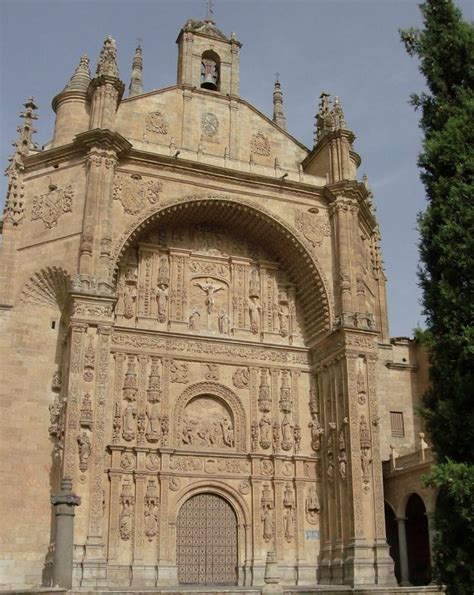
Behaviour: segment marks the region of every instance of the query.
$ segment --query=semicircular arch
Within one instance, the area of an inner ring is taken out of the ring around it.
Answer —
[[[179,445],[179,433],[182,426],[183,417],[186,406],[190,401],[197,397],[204,396],[210,396],[222,400],[232,412],[234,424],[235,446],[237,452],[245,452],[246,448],[246,417],[245,410],[238,396],[229,388],[217,382],[199,382],[190,386],[183,391],[176,401],[173,418],[173,441],[174,445]]]
[[[307,339],[312,341],[332,328],[333,318],[333,299],[330,287],[314,249],[297,229],[277,215],[260,205],[245,199],[222,195],[216,196],[194,196],[187,196],[152,207],[140,215],[124,232],[117,240],[111,256],[112,269],[111,277],[115,276],[121,260],[127,249],[138,241],[140,236],[156,226],[193,225],[204,223],[214,223],[233,230],[236,234],[241,234],[266,248],[277,257],[296,286],[299,301],[302,307]]]

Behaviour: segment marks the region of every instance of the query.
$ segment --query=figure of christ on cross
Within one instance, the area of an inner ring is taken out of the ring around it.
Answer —
[[[217,292],[221,291],[226,288],[223,286],[215,285],[208,280],[207,278],[205,283],[194,282],[194,285],[200,288],[206,295],[205,304],[207,308],[207,313],[211,315],[215,301],[215,297],[214,297]]]

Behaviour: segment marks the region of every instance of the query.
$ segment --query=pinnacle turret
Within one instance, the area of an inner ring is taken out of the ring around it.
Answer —
[[[24,165],[23,158],[29,154],[30,150],[37,150],[37,145],[32,141],[32,136],[36,131],[33,127],[33,121],[39,117],[34,112],[37,108],[34,102],[34,98],[30,97],[24,104],[25,110],[18,115],[24,119],[23,125],[18,126],[19,138],[12,143],[15,148],[15,152],[9,159],[10,163],[4,174],[8,177],[8,186],[4,214],[5,212],[5,222],[10,222],[16,225],[23,219],[24,215],[22,173],[24,169]]]
[[[133,97],[139,95],[143,93],[142,75],[143,69],[143,64],[142,49],[140,43],[136,48],[132,64],[132,70],[131,81],[129,87],[129,97]]]
[[[91,74],[89,64],[89,58],[86,54],[82,55],[73,75],[72,76],[63,91],[73,91],[86,92],[88,87],[91,80]]]
[[[97,76],[107,76],[119,78],[119,74],[117,62],[117,53],[116,42],[111,36],[107,36],[104,42],[99,58],[96,72]]]
[[[347,130],[347,128],[340,99],[336,96],[332,102],[329,94],[323,91],[320,96],[320,100],[318,112],[316,116],[314,144],[316,145],[326,134],[339,130]]]
[[[283,104],[283,94],[281,89],[281,85],[277,74],[277,77],[274,85],[273,98],[273,122],[274,122],[283,129],[286,130],[286,118],[284,113]]]

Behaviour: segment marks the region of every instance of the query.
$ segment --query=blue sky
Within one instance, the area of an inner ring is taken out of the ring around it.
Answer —
[[[214,0],[214,16],[218,27],[228,34],[234,30],[243,45],[241,56],[241,96],[271,117],[274,73],[280,72],[289,132],[306,145],[312,146],[314,115],[321,90],[340,96],[348,125],[357,135],[355,147],[363,159],[359,174],[367,173],[374,194],[382,235],[382,246],[388,280],[389,319],[391,336],[410,336],[415,325],[423,323],[416,274],[418,261],[416,215],[425,205],[424,190],[420,183],[416,164],[421,138],[417,115],[408,102],[410,93],[423,90],[423,80],[417,69],[417,62],[407,55],[399,39],[398,29],[421,25],[418,3],[411,0]],[[1,37],[0,54],[0,81],[1,162],[5,168],[19,121],[17,115],[27,97],[33,95],[39,107],[36,140],[40,146],[51,138],[54,122],[51,100],[65,85],[83,52],[89,55],[93,71],[104,37],[110,34],[117,40],[121,78],[128,88],[133,52],[139,36],[143,40],[145,91],[176,83],[177,50],[175,41],[181,27],[188,18],[204,18],[205,0],[0,0]],[[474,19],[474,3],[458,0],[465,19]],[[2,205],[5,197],[6,180],[2,178],[0,191]]]

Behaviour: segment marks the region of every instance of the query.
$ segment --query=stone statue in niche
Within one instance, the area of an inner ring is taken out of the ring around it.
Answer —
[[[292,439],[293,437],[293,427],[289,415],[285,413],[282,420],[281,424],[282,440],[282,446],[283,450],[291,450],[293,443]]]
[[[122,506],[119,519],[119,533],[122,540],[128,540],[131,538],[133,526],[133,507],[135,500],[133,493],[133,486],[130,479],[126,478],[123,483],[121,497],[121,504]]]
[[[312,421],[310,421],[308,425],[311,430],[311,443],[312,449],[316,452],[320,451],[321,445],[321,437],[324,432],[320,424],[319,419],[317,413],[312,413]]]
[[[221,310],[219,316],[218,320],[218,324],[219,332],[222,334],[229,334],[230,330],[230,320],[229,316],[225,310]]]
[[[156,298],[157,304],[157,317],[159,322],[162,323],[166,322],[167,318],[168,298],[168,288],[165,284],[160,284],[155,288],[154,293]]]
[[[159,403],[155,402],[149,402],[146,407],[146,412],[148,424],[146,435],[147,440],[154,443],[159,441],[161,436],[161,428],[160,407]]]
[[[144,532],[150,542],[158,534],[158,504],[159,500],[157,490],[157,485],[155,480],[151,479],[148,483],[145,498],[144,525]]]
[[[134,317],[135,313],[135,303],[137,296],[137,292],[136,287],[128,285],[125,286],[123,301],[124,305],[124,318],[130,319]]]
[[[251,296],[249,303],[250,328],[250,329],[253,334],[258,334],[260,327],[260,321],[261,307],[258,300],[259,298],[256,296]]]
[[[79,449],[79,469],[82,471],[86,471],[88,468],[88,461],[91,454],[91,443],[89,437],[86,432],[84,432],[78,436],[77,440]]]
[[[122,417],[122,436],[126,441],[130,441],[134,439],[136,435],[136,426],[135,422],[136,414],[136,409],[134,405],[129,402],[126,406],[123,412]]]
[[[283,305],[279,305],[278,310],[279,328],[280,336],[284,337],[288,336],[289,332],[289,311],[288,306]]]
[[[295,424],[293,429],[294,435],[294,440],[295,452],[298,453],[300,452],[301,438],[301,428],[299,424]]]
[[[319,500],[315,486],[310,486],[306,500],[305,507],[306,511],[306,515],[307,521],[311,524],[317,524],[319,517],[320,507]]]
[[[259,271],[256,269],[252,269],[249,282],[249,296],[251,297],[255,297],[259,298],[260,296],[260,280]]]
[[[258,422],[254,421],[251,426],[251,433],[252,449],[255,453],[256,449],[257,451],[258,443],[259,426]]]
[[[200,330],[200,313],[198,309],[199,308],[194,307],[190,313],[188,327],[189,325],[189,330],[197,332]]]
[[[294,539],[295,531],[294,512],[292,508],[287,508],[284,514],[283,520],[285,537],[288,543]]]
[[[273,534],[273,516],[269,508],[264,508],[262,514],[261,521],[262,519],[263,533],[263,537],[266,542],[271,541]]]
[[[215,294],[225,289],[225,287],[221,285],[216,285],[211,282],[207,277],[205,283],[194,282],[194,286],[198,287],[204,292],[205,296],[205,304],[207,309],[207,313],[210,314],[213,312],[213,308],[215,303]]]
[[[273,446],[275,451],[279,450],[280,446],[280,426],[278,422],[274,422],[272,429]]]
[[[196,446],[206,448],[234,448],[235,442],[235,434],[233,425],[230,414],[226,407],[214,398],[210,397],[200,397],[190,402],[186,407],[183,416],[181,428],[181,444],[188,446]]]
[[[260,445],[262,449],[267,449],[271,447],[272,441],[272,426],[270,418],[268,413],[264,412],[261,418],[259,423],[260,433]]]

